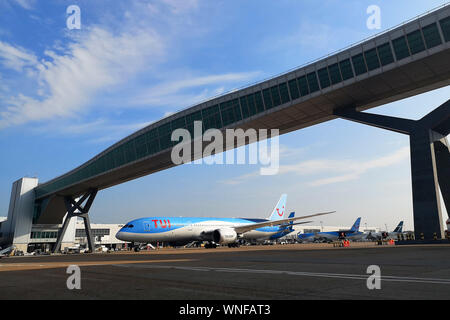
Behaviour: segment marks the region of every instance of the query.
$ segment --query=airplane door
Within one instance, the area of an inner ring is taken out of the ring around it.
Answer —
[[[192,221],[188,221],[187,231],[188,235],[188,236],[192,236],[194,231],[193,230],[193,225]]]

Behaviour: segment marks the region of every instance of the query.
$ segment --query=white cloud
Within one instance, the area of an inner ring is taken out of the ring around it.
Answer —
[[[341,160],[319,159],[299,162],[291,165],[281,165],[278,172],[279,175],[293,174],[301,176],[328,175],[326,178],[318,178],[306,183],[313,187],[359,179],[361,175],[371,170],[375,169],[388,167],[400,163],[409,157],[409,147],[404,147],[390,154],[370,161],[354,160]],[[257,178],[260,172],[254,172],[224,181],[222,183],[234,185],[242,183],[250,179]]]
[[[126,79],[144,68],[148,69],[160,59],[164,50],[163,41],[151,30],[141,30],[133,32],[126,32],[116,35],[102,28],[95,27],[90,29],[76,41],[70,44],[64,54],[58,54],[49,50],[45,52],[47,59],[38,62],[34,55],[25,52],[16,47],[2,43],[1,52],[13,52],[15,58],[3,61],[12,67],[19,68],[25,66],[33,67],[39,80],[39,91],[44,96],[41,100],[21,94],[8,98],[0,113],[0,128],[21,124],[31,121],[74,116],[87,106],[92,98],[102,89],[126,81]]]
[[[143,122],[123,124],[116,124],[106,123],[95,129],[98,133],[96,134],[97,138],[94,138],[87,141],[89,143],[97,144],[101,143],[112,142],[116,142],[129,135],[137,131],[150,125],[153,121],[149,121],[147,122]]]
[[[243,72],[241,73],[232,73],[194,77],[189,77],[182,80],[168,82],[149,88],[144,89],[133,99],[128,102],[132,105],[142,105],[146,106],[150,105],[161,106],[179,106],[188,106],[216,95],[224,93],[223,83],[238,83],[247,82],[259,75],[259,72]],[[202,90],[200,93],[183,93],[183,90],[198,87],[205,87],[213,85],[220,85],[220,87],[211,90],[207,88]]]
[[[11,45],[7,43],[0,41],[0,63],[5,67],[20,72],[26,67],[35,67],[38,63],[36,56],[32,53],[29,52],[23,48],[16,46]]]
[[[106,119],[101,118],[93,121],[87,122],[80,121],[79,123],[67,122],[54,122],[48,123],[44,126],[33,127],[32,132],[39,134],[54,134],[56,131],[59,135],[72,136],[79,136],[94,137],[87,140],[88,143],[103,143],[113,141],[117,141],[151,124],[153,121],[126,123],[116,123]]]
[[[21,6],[23,8],[28,10],[32,9],[35,2],[35,0],[15,0],[15,2]]]
[[[221,182],[228,185],[237,185],[245,182],[249,180],[249,179],[253,179],[258,177],[260,176],[260,172],[258,171],[256,171],[251,173],[243,175],[240,176],[235,178],[229,179],[222,181]]]
[[[163,71],[155,72],[162,62],[170,61],[171,52],[177,52],[178,39],[185,36],[186,26],[190,24],[191,16],[200,4],[197,0],[176,1],[172,0],[165,0],[150,4],[145,1],[137,1],[130,4],[120,4],[124,11],[107,14],[101,20],[102,26],[85,27],[78,33],[72,32],[65,34],[72,39],[68,45],[66,41],[56,41],[52,48],[48,47],[43,53],[30,51],[5,42],[0,43],[0,63],[9,68],[20,71],[35,83],[34,93],[30,89],[30,82],[27,82],[27,92],[18,87],[0,102],[0,129],[32,122],[83,116],[95,108],[106,106],[118,108],[155,106],[167,108],[164,112],[181,109],[222,93],[231,86],[247,83],[260,73],[253,72],[231,73],[199,76],[196,70],[177,74],[177,81],[169,80],[174,78],[166,77],[169,73],[173,75],[174,71],[164,65]],[[159,85],[143,85],[142,80],[150,82],[159,77]],[[116,93],[119,84],[124,84],[125,92]],[[189,36],[196,30],[195,26],[190,26]]]
[[[154,90],[162,94],[169,94],[187,88],[202,86],[219,83],[228,82],[233,82],[247,80],[253,78],[260,73],[256,72],[245,72],[243,73],[231,73],[216,75],[211,75],[207,76],[190,78],[165,84],[160,85],[155,87]]]

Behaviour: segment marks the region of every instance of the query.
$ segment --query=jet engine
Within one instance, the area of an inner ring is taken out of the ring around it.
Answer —
[[[213,231],[212,237],[214,242],[216,243],[223,244],[227,244],[236,242],[237,238],[237,234],[234,229],[230,228],[224,228],[222,229],[218,229]]]

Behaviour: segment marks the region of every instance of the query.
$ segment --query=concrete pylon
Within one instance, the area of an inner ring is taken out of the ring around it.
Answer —
[[[447,213],[450,213],[450,146],[446,138],[443,138],[438,141],[434,141],[434,148],[436,157],[436,161],[438,177],[440,187]]]
[[[450,100],[443,104],[419,120],[412,120],[360,112],[353,108],[336,109],[333,113],[341,118],[392,131],[409,135],[410,139],[411,170],[413,199],[414,223],[416,239],[433,240],[435,233],[438,238],[444,238],[444,223],[440,203],[439,186],[448,212],[450,209],[450,162],[449,145],[445,137],[450,133]]]
[[[95,242],[92,236],[90,225],[89,215],[89,210],[97,194],[98,190],[93,189],[83,195],[80,199],[76,200],[72,197],[68,196],[64,198],[65,202],[67,211],[67,215],[59,232],[57,240],[53,248],[52,252],[55,253],[59,251],[61,246],[62,240],[69,224],[70,220],[74,217],[82,217],[84,220],[84,224],[89,248],[90,252],[95,252]],[[86,204],[82,207],[83,201],[86,201]]]

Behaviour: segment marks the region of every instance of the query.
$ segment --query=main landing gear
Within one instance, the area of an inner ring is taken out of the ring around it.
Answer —
[[[217,244],[213,242],[207,242],[204,247],[207,249],[214,248],[218,247],[217,246]]]

